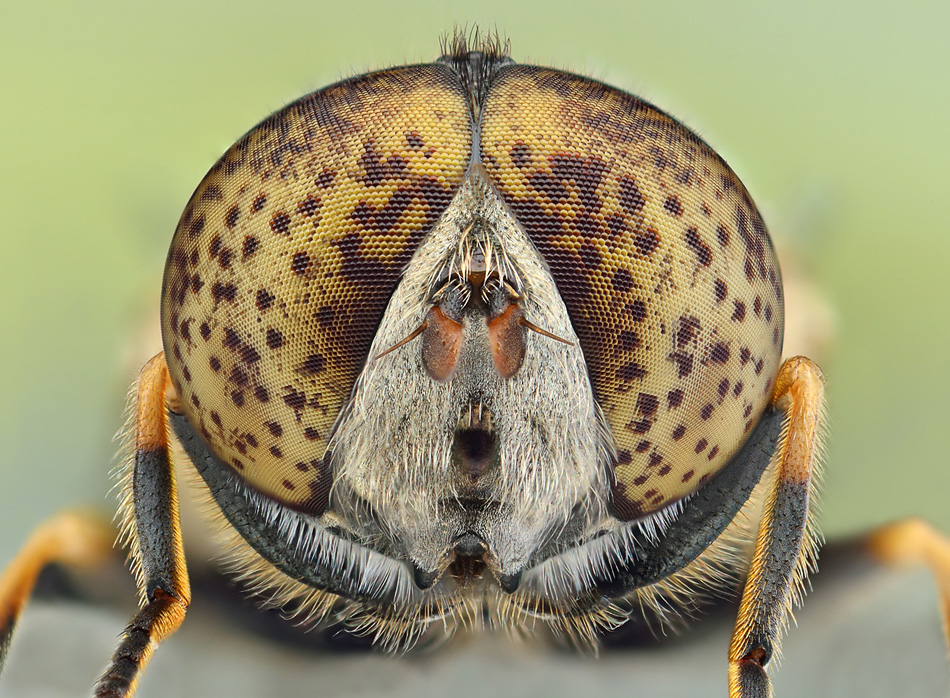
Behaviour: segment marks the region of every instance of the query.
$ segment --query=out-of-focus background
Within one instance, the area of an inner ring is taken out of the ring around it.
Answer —
[[[648,98],[700,132],[737,170],[798,268],[819,287],[831,309],[834,340],[822,356],[832,417],[823,517],[830,538],[911,514],[921,514],[950,532],[950,456],[947,449],[950,339],[950,223],[950,141],[944,132],[950,119],[949,4],[919,0],[895,5],[873,2],[653,2],[590,0],[584,3],[446,2],[275,2],[166,0],[160,4],[111,1],[7,4],[0,29],[0,406],[0,564],[7,560],[36,524],[62,507],[84,504],[112,511],[110,470],[127,387],[155,320],[164,254],[181,210],[202,175],[230,144],[267,114],[303,94],[359,71],[436,58],[441,34],[473,22],[509,36],[514,59],[585,72]]]

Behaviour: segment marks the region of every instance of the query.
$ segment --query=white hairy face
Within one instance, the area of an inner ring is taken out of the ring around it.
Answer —
[[[494,576],[520,574],[556,536],[563,547],[594,534],[604,518],[612,447],[608,429],[592,393],[584,357],[562,299],[542,258],[500,197],[476,165],[433,231],[419,245],[389,302],[351,400],[336,429],[332,450],[336,479],[333,503],[350,535],[380,551],[407,560],[427,575],[442,575],[457,557],[456,545],[483,547],[482,559]],[[518,324],[508,328],[508,340],[492,344],[490,317],[511,304],[527,320],[556,339]],[[441,303],[461,321],[426,330],[403,344]],[[433,370],[433,352],[439,355],[448,344],[450,356]]]

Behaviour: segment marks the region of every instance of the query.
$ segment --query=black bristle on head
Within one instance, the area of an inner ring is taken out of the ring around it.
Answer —
[[[441,41],[442,55],[438,61],[453,68],[459,77],[476,121],[495,72],[499,68],[513,63],[509,55],[510,43],[495,31],[482,36],[477,27],[471,29],[457,28],[451,36],[445,35]]]

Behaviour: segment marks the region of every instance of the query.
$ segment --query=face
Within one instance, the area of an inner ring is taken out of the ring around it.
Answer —
[[[485,598],[503,621],[524,613],[578,615],[583,626],[610,614],[577,601],[586,570],[607,567],[631,555],[636,535],[661,535],[699,488],[725,468],[752,432],[770,397],[782,346],[783,300],[779,270],[767,232],[744,186],[719,156],[685,126],[638,98],[586,78],[550,69],[519,65],[495,49],[353,78],[303,98],[266,120],[232,147],[206,176],[184,212],[169,253],[161,305],[165,355],[180,402],[190,452],[222,508],[251,548],[319,606],[337,598],[306,578],[308,540],[320,540],[339,576],[352,576],[353,597],[378,624],[394,618],[394,634],[411,633],[437,616],[478,615]],[[274,524],[268,544],[228,514],[226,487],[240,493]]]

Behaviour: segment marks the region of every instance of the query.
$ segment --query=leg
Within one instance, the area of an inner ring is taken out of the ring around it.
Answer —
[[[104,562],[112,550],[114,531],[108,523],[91,514],[69,512],[60,514],[39,527],[0,577],[0,673],[3,668],[4,662],[18,618],[32,592],[39,574],[48,564],[59,563],[70,567],[93,566]]]
[[[190,591],[181,538],[176,484],[170,457],[166,409],[173,407],[176,398],[169,380],[163,354],[158,354],[145,365],[138,380],[134,416],[134,451],[128,464],[122,508],[126,521],[126,537],[131,545],[133,564],[142,598],[142,608],[131,621],[108,667],[95,687],[96,698],[122,698],[133,695],[138,680],[156,646],[180,626],[190,600]]]
[[[869,534],[865,542],[866,550],[877,560],[886,564],[897,565],[925,565],[929,567],[937,584],[943,627],[948,646],[950,649],[950,539],[940,533],[927,523],[918,519],[908,519],[883,526]]]
[[[772,402],[786,414],[785,428],[774,457],[775,480],[764,504],[752,562],[743,593],[736,626],[729,651],[729,678],[730,698],[766,698],[772,695],[771,684],[764,668],[778,648],[792,605],[800,599],[804,579],[814,562],[817,539],[813,523],[814,497],[817,480],[823,405],[823,378],[817,366],[804,357],[796,357],[785,362],[778,374]]]

